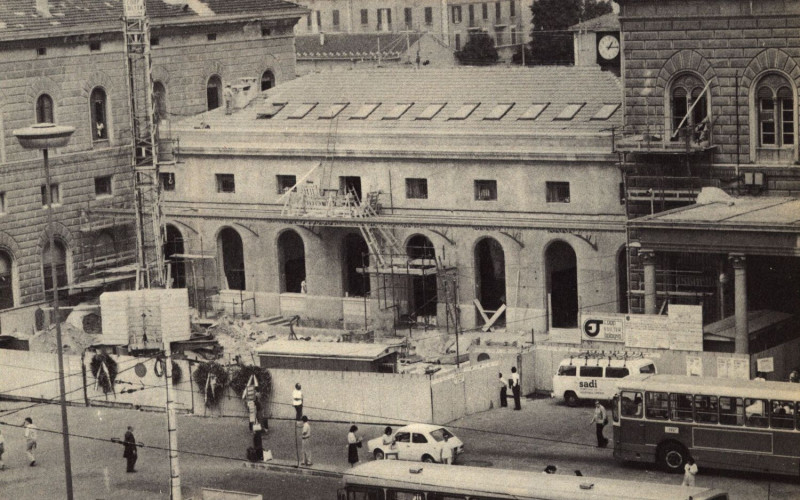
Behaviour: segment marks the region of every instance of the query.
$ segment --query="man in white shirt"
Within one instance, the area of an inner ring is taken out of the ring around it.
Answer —
[[[296,421],[300,421],[302,417],[303,413],[303,397],[300,384],[296,382],[295,388],[293,392],[293,405],[296,411]]]
[[[26,440],[26,452],[31,466],[35,466],[36,462],[34,452],[37,447],[37,427],[33,423],[31,418],[27,417],[24,422],[24,436]]]
[[[511,384],[512,390],[515,406],[514,410],[521,410],[521,402],[520,400],[521,396],[520,377],[518,373],[516,367],[511,367]]]
[[[597,447],[605,447],[609,441],[603,435],[604,426],[607,424],[607,414],[605,409],[602,405],[599,400],[595,400],[595,408],[592,419],[589,423],[595,423],[596,429]]]

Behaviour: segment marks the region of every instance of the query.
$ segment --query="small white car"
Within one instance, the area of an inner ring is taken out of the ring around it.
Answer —
[[[383,443],[383,435],[367,441],[367,450],[377,459],[384,459],[386,455],[397,454],[397,460],[419,461],[433,463],[441,462],[442,450],[445,445],[452,448],[452,461],[455,461],[457,456],[463,454],[463,442],[442,426],[426,424],[411,424],[394,430],[395,446],[393,450],[388,449]]]

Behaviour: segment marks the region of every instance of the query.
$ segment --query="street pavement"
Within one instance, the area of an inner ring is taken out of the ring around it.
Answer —
[[[178,418],[178,443],[184,498],[201,498],[200,489],[204,487],[259,493],[266,499],[334,499],[341,480],[322,474],[326,471],[340,472],[347,469],[346,438],[350,422],[315,422],[310,408],[313,467],[308,470],[297,469],[293,421],[270,421],[270,431],[264,440],[264,447],[271,450],[276,460],[265,468],[252,468],[245,460],[245,450],[253,442],[246,421],[238,418],[212,418],[183,415]],[[679,484],[683,478],[640,464],[620,464],[613,459],[611,448],[596,448],[591,405],[568,408],[549,399],[526,399],[522,411],[500,408],[456,420],[447,426],[465,442],[466,452],[457,462],[465,465],[520,469],[539,473],[548,465],[556,465],[559,473],[570,474],[579,469],[583,475]],[[166,416],[162,413],[104,408],[69,407],[73,478],[76,499],[169,499],[169,464],[167,450]],[[60,435],[54,431],[60,431],[60,414],[56,405],[41,405],[11,414],[31,403],[0,402],[0,426],[6,438],[5,471],[0,471],[0,498],[32,499],[65,497],[63,458]],[[711,470],[699,463],[698,485],[726,489],[733,500],[756,499],[800,499],[800,485],[795,478]],[[140,449],[137,473],[126,474],[121,445],[110,442],[110,438],[122,438],[127,425],[133,425],[136,439],[148,446]],[[23,431],[19,426],[27,415],[40,427],[37,467],[29,467],[25,458]],[[360,434],[365,440],[381,435],[383,425],[358,425]],[[361,460],[370,460],[364,447]]]

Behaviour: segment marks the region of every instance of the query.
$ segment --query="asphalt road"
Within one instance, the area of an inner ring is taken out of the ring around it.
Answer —
[[[660,483],[680,484],[681,477],[667,474],[648,466],[621,464],[612,459],[612,450],[595,447],[593,425],[589,424],[593,407],[567,408],[548,399],[524,400],[522,411],[496,409],[455,421],[448,427],[465,442],[467,453],[458,461],[462,464],[528,470],[538,473],[550,464],[557,466],[560,474],[580,470],[585,475],[650,481]],[[77,499],[169,499],[169,478],[165,414],[116,409],[69,407],[74,486]],[[266,499],[334,499],[339,483],[338,479],[300,475],[290,466],[285,473],[245,467],[245,451],[252,441],[246,422],[241,419],[180,416],[178,421],[181,477],[185,498],[200,498],[200,487],[207,487],[259,493]],[[26,464],[22,428],[0,424],[6,438],[5,471],[0,472],[0,498],[36,499],[65,497],[61,435],[47,431],[60,429],[60,416],[56,405],[41,405],[12,415],[6,412],[29,404],[0,402],[0,421],[18,426],[26,416],[31,416],[40,428],[37,468]],[[699,463],[698,485],[727,489],[733,500],[754,499],[800,499],[800,481],[793,478],[712,470]],[[346,435],[350,423],[315,423],[311,414],[314,469],[346,470]],[[278,460],[295,461],[294,421],[271,421],[271,431],[263,443]],[[136,474],[126,474],[121,445],[109,442],[111,437],[121,438],[127,425],[134,425],[136,439],[148,446],[141,449]],[[383,426],[359,425],[361,435],[366,439],[380,435]]]

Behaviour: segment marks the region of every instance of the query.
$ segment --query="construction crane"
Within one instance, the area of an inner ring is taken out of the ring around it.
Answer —
[[[161,209],[158,154],[158,132],[154,114],[151,63],[150,28],[146,10],[145,0],[125,0],[123,18],[131,119],[134,146],[133,151],[134,201],[136,225],[137,253],[137,270],[136,289],[165,286],[165,264],[163,251],[164,231]]]

